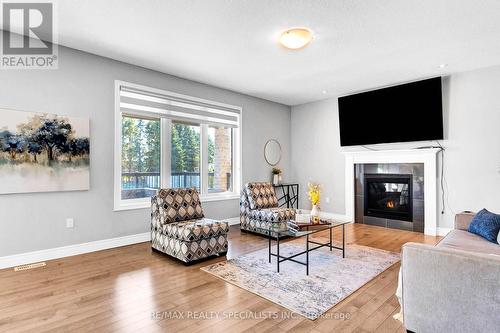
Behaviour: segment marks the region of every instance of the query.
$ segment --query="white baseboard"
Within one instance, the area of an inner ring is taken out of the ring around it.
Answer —
[[[438,227],[435,229],[426,229],[424,233],[428,235],[432,235],[445,236],[453,229],[451,228],[442,227]],[[345,215],[335,213],[325,212],[321,212],[320,215],[324,218],[329,218],[344,221],[350,221],[354,222],[352,219]],[[301,210],[304,212],[309,213],[309,211],[307,210]]]
[[[437,230],[437,235],[442,236],[446,236],[452,229],[453,228],[438,227]]]
[[[26,264],[61,258],[113,248],[139,243],[146,242],[151,240],[151,236],[150,232],[120,237],[95,241],[91,242],[72,245],[37,251],[30,252],[7,256],[0,257],[0,269],[8,268]]]
[[[151,240],[151,236],[150,232],[120,237],[72,245],[36,251],[1,257],[0,258],[0,269],[8,268],[26,264],[50,260],[98,251],[149,241]],[[223,220],[229,222],[229,225],[236,225],[240,223],[240,217],[234,217]]]
[[[236,225],[240,224],[240,217],[238,216],[239,217],[235,217],[224,219],[222,220],[225,221],[229,223],[229,225]]]
[[[320,217],[324,218],[337,220],[340,221],[344,221],[353,223],[354,221],[354,220],[343,214],[332,213],[328,212],[321,212],[320,215]]]

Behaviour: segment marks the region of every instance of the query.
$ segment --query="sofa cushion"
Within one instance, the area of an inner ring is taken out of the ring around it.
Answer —
[[[276,222],[280,222],[287,221],[295,217],[295,209],[291,208],[266,208],[264,209],[251,210],[249,214],[251,218],[261,221],[265,221],[273,223]]]
[[[474,252],[479,253],[500,255],[500,245],[489,242],[480,236],[471,233],[467,231],[461,230],[452,230],[445,238],[440,241],[437,247],[448,248]]]
[[[267,208],[278,207],[278,200],[275,193],[273,186],[269,183],[247,183],[245,187],[247,193],[250,209],[258,209]]]
[[[470,232],[478,235],[491,242],[498,244],[497,240],[498,234],[500,230],[500,215],[492,213],[485,209],[483,209],[475,215],[470,224],[468,230]]]
[[[204,215],[198,193],[196,188],[180,188],[176,189],[161,189],[156,196],[157,200],[158,208],[161,220],[161,223],[170,223],[204,218]]]
[[[229,229],[228,223],[205,218],[202,219],[185,221],[173,223],[163,224],[161,232],[165,235],[171,238],[178,239],[185,241],[196,241],[202,239],[206,239],[215,237],[219,235],[226,235]]]

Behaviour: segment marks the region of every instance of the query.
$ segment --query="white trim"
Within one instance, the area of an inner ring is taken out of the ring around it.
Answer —
[[[437,153],[441,150],[437,148],[431,148],[429,149],[386,150],[376,151],[364,151],[358,152],[344,151],[345,159],[345,211],[347,216],[354,220],[355,212],[355,191],[354,168],[355,164],[378,163],[424,163],[424,219],[425,221],[424,234],[435,236],[437,233],[437,222],[438,218],[437,203]]]
[[[115,103],[114,118],[115,122],[114,127],[114,210],[116,211],[126,209],[122,204],[121,195],[121,152],[122,148],[121,144],[122,130],[122,116],[120,110],[120,91],[121,81],[115,81]]]
[[[231,217],[233,218],[222,219],[223,221],[228,222],[228,223],[230,226],[233,225],[239,225],[240,223],[240,217]]]
[[[109,249],[139,243],[151,241],[151,233],[149,232],[144,233],[108,239],[54,248],[30,252],[8,256],[0,257],[0,269],[8,268],[26,264],[50,260],[77,255],[87,253]]]
[[[114,208],[114,211],[122,211],[131,210],[142,209],[151,208],[151,198],[147,197],[146,198],[142,198],[125,200],[121,200],[119,206]]]
[[[233,166],[233,187],[232,189],[234,194],[239,198],[239,191],[242,187],[242,147],[243,149],[242,142],[242,111],[241,109],[239,119],[239,124],[238,128],[232,128],[233,137],[232,144]]]
[[[120,207],[114,209],[114,211],[122,211],[142,209],[151,209],[151,198],[147,198],[124,200],[120,206]],[[200,194],[200,200],[202,203],[209,202],[231,200],[236,200],[240,198],[239,194],[231,192],[227,192],[225,193],[204,194]]]
[[[205,202],[218,201],[239,199],[240,198],[239,194],[232,192],[226,192],[224,193],[215,193],[200,195],[200,200],[202,203]]]
[[[320,212],[320,218],[332,219],[335,220],[345,222],[354,223],[354,220],[350,218],[346,215],[344,214],[340,214],[328,212]]]
[[[208,193],[208,124],[200,124],[200,178],[201,182],[200,187],[200,192],[203,197]],[[207,147],[206,152],[205,151],[204,147]]]

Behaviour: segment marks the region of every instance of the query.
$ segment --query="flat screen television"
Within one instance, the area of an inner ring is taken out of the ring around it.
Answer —
[[[341,146],[347,146],[401,142],[437,140],[443,139],[442,95],[441,84],[441,77],[429,79],[346,96],[338,98],[340,133]]]

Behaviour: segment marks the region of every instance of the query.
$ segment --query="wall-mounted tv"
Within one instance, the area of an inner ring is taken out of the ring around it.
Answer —
[[[390,87],[351,95],[338,98],[340,133],[341,146],[347,146],[401,142],[436,140],[443,139],[442,91],[441,86],[441,77],[419,81]]]

